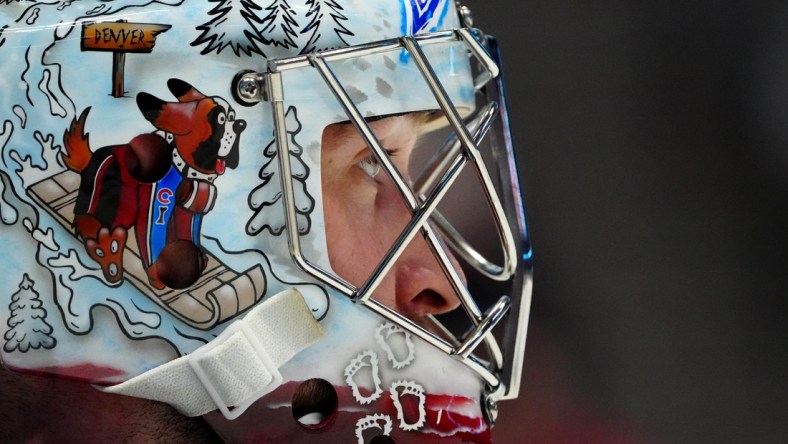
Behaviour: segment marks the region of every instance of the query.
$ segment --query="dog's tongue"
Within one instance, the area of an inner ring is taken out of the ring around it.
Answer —
[[[225,161],[222,159],[217,159],[215,169],[217,173],[221,175],[225,172]]]

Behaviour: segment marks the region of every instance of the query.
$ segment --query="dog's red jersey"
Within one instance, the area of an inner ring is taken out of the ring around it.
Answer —
[[[168,243],[178,240],[187,240],[199,247],[199,235],[202,218],[201,214],[209,210],[215,198],[214,188],[208,182],[187,180],[173,165],[163,178],[154,183],[142,183],[130,176],[125,155],[127,144],[101,148],[95,152],[88,166],[82,173],[82,182],[75,209],[75,215],[88,215],[97,219],[105,227],[121,227],[129,229],[133,226],[145,270],[155,263],[159,254]],[[179,187],[185,182],[190,182],[186,193],[181,191],[178,197]]]
[[[125,151],[128,145],[119,145],[101,148],[94,153],[88,165],[81,173],[81,184],[75,207],[75,215],[90,215],[97,219],[103,227],[115,227],[120,226],[128,229],[137,221],[137,204],[138,196],[137,189],[140,183],[130,175],[126,162]]]

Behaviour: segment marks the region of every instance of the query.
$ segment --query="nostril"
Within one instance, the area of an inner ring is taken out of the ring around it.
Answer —
[[[421,314],[439,314],[456,308],[455,304],[450,304],[448,299],[436,291],[429,289],[425,289],[416,295],[410,302],[412,311]]]

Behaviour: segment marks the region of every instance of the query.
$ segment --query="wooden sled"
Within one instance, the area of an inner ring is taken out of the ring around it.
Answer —
[[[208,330],[221,323],[234,317],[257,303],[265,295],[267,282],[262,266],[257,265],[239,274],[222,263],[210,252],[206,252],[208,263],[200,278],[191,288],[184,290],[165,289],[159,290],[151,286],[143,266],[136,238],[130,230],[123,259],[124,267],[124,279],[181,321],[193,327],[204,330]],[[27,192],[41,207],[49,213],[72,235],[76,235],[72,226],[74,208],[80,184],[80,174],[67,170],[28,187]]]

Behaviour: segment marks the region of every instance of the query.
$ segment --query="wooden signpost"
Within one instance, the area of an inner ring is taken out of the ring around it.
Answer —
[[[172,25],[133,23],[129,23],[124,20],[114,22],[101,22],[85,23],[82,28],[81,45],[82,51],[105,51],[113,53],[112,79],[112,97],[124,97],[124,81],[125,59],[126,53],[150,53],[154,49],[157,35],[170,29]]]

